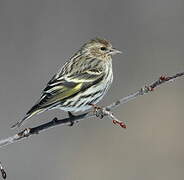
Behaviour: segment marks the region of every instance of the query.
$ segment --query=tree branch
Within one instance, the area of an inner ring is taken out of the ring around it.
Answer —
[[[176,79],[180,77],[184,76],[184,72],[180,73],[178,73],[172,76],[162,76],[157,80],[152,83],[148,86],[145,86],[139,90],[134,93],[122,98],[111,104],[110,105],[103,108],[97,108],[95,114],[94,111],[89,111],[85,113],[77,115],[72,115],[70,112],[68,118],[61,119],[59,120],[55,118],[49,122],[40,125],[32,128],[27,128],[20,132],[10,137],[0,140],[0,147],[8,145],[24,139],[35,134],[37,134],[44,130],[47,130],[58,125],[73,125],[74,122],[78,122],[87,118],[93,117],[95,116],[99,116],[101,117],[106,116],[113,121],[114,124],[117,124],[124,128],[126,128],[126,126],[124,122],[119,120],[115,117],[111,111],[112,109],[116,108],[120,105],[122,105],[138,97],[153,91],[156,88],[162,84],[167,82],[171,82]]]

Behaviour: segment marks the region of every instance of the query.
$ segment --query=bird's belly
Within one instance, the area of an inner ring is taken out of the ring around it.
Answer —
[[[104,95],[103,90],[99,90],[94,92],[94,90],[92,93],[92,87],[90,88],[81,94],[82,93],[80,93],[70,100],[68,100],[62,104],[61,104],[56,108],[58,108],[65,111],[70,111],[74,112],[83,111],[90,109],[92,106],[88,104],[95,104],[99,102],[103,97],[105,94]]]
[[[106,77],[101,81],[104,81],[100,83],[91,87],[86,90],[82,92],[80,92],[75,96],[71,98],[69,98],[64,102],[62,102],[55,108],[60,109],[66,111],[76,112],[80,111],[84,111],[90,109],[92,106],[88,104],[97,104],[104,96],[107,92],[109,88],[112,83],[113,79],[113,74],[111,70]]]
[[[55,108],[65,111],[75,112],[84,111],[90,109],[92,106],[87,105],[83,106],[85,105],[82,106],[77,108],[75,107],[68,107],[64,106],[66,107],[62,106],[58,106]]]

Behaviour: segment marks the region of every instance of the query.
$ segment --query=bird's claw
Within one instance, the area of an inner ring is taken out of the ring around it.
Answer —
[[[103,108],[93,104],[90,105],[94,108],[94,111],[93,111],[97,118],[98,116],[101,120],[104,116]]]

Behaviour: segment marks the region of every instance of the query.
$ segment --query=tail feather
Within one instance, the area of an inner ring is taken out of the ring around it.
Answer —
[[[23,123],[23,122],[32,117],[32,116],[42,112],[44,110],[42,109],[38,109],[36,110],[31,110],[33,111],[30,110],[23,119],[17,122],[13,125],[10,127],[13,128],[20,127]]]

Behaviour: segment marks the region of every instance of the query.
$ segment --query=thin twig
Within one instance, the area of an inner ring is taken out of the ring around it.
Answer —
[[[69,114],[69,117],[64,119],[59,120],[56,118],[55,118],[51,121],[32,128],[27,128],[20,132],[10,137],[0,140],[0,147],[8,145],[24,139],[32,135],[37,134],[44,130],[54,127],[58,125],[71,125],[75,122],[81,121],[81,120],[92,117],[97,116],[91,111],[87,112],[82,114],[76,115]],[[156,81],[155,81],[148,86],[145,86],[139,90],[134,93],[121,99],[101,109],[103,116],[105,116],[109,117],[109,119],[113,120],[114,123],[119,125],[124,128],[126,128],[126,126],[124,122],[120,121],[115,117],[111,111],[112,109],[116,108],[120,105],[124,104],[138,97],[153,91],[156,88],[162,84],[166,82],[170,82],[176,79],[177,78],[184,76],[184,72],[180,73],[178,73],[172,76],[162,76]]]

